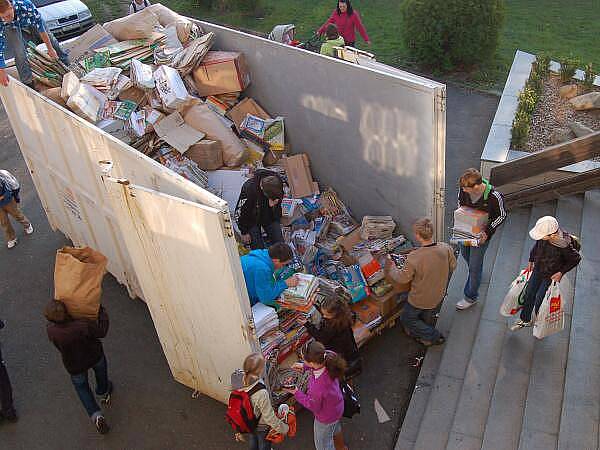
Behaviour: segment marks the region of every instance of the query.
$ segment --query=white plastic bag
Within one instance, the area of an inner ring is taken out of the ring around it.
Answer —
[[[559,284],[553,281],[547,290],[544,299],[536,316],[533,330],[533,334],[536,338],[541,339],[563,330],[564,328],[564,298],[561,294],[561,290]]]
[[[524,291],[531,273],[527,268],[522,270],[512,283],[508,291],[500,308],[500,314],[505,317],[512,317],[523,308],[523,299]]]

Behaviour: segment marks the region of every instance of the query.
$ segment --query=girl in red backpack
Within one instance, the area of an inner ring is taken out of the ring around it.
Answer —
[[[306,346],[303,352],[305,368],[312,371],[306,393],[295,388],[286,390],[292,393],[300,404],[311,411],[315,415],[314,426],[314,443],[317,450],[347,449],[344,443],[341,425],[341,420],[344,410],[344,401],[340,386],[340,381],[343,377],[346,366],[345,360],[333,352],[327,351],[321,342],[313,341]]]
[[[265,361],[263,355],[259,353],[252,353],[244,360],[243,369],[244,373],[242,390],[248,392],[253,392],[250,396],[250,401],[252,405],[255,417],[259,418],[258,425],[254,432],[249,435],[249,446],[250,450],[271,450],[271,443],[265,439],[270,428],[284,435],[288,433],[288,425],[276,416],[272,406],[270,397],[261,378],[265,368]]]

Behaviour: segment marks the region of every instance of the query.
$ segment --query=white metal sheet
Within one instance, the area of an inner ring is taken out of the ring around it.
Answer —
[[[223,402],[227,402],[230,375],[249,353],[258,347],[255,336],[250,306],[244,282],[239,276],[241,272],[235,241],[229,233],[230,228],[226,220],[230,214],[138,186],[121,184],[114,179],[107,179],[106,185],[119,225],[125,237],[125,244],[144,289],[145,298],[174,378],[182,383]]]

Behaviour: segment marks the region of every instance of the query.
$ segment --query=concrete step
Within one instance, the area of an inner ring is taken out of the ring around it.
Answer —
[[[481,450],[513,450],[518,448],[522,425],[523,415],[529,382],[534,343],[534,339],[531,334],[531,328],[517,332],[505,332],[499,364],[483,437]],[[527,231],[533,227],[538,218],[547,215],[555,215],[556,203],[552,202],[533,206],[526,232],[514,237],[523,241],[520,263],[516,267],[514,261],[507,261],[497,260],[496,268],[500,271],[506,270],[515,277],[519,269],[527,264],[530,249],[534,243],[529,237]],[[498,308],[502,300],[502,295],[496,299]],[[504,284],[504,294],[509,285]]]
[[[467,272],[467,267],[463,259],[459,257],[459,267],[450,284],[448,297],[442,310],[438,327],[447,337],[446,343],[442,348],[434,350],[435,354],[429,352],[426,359],[434,358],[439,361],[438,368],[434,373],[429,375],[429,380],[434,380],[430,388],[430,392],[424,414],[415,440],[414,449],[441,449],[445,448],[451,429],[454,409],[459,396],[474,340],[482,308],[486,301],[486,297],[491,271],[503,238],[507,233],[511,234],[511,226],[509,221],[495,235],[490,242],[486,255],[480,292],[479,304],[465,311],[455,311],[455,303],[463,297],[463,290]]]
[[[566,368],[569,346],[569,336],[573,298],[573,288],[575,284],[576,268],[566,275],[566,280],[560,283],[565,303],[565,330],[561,332],[543,339],[534,341],[534,349],[519,446],[519,450],[545,450],[556,449],[558,440]],[[558,200],[556,216],[564,229],[579,236],[583,207],[583,196],[571,196]]]
[[[600,222],[600,191],[590,191],[585,194],[581,228],[582,254],[583,258],[577,270],[575,295],[572,313],[568,355],[558,441],[558,450],[599,449],[600,391],[597,384],[600,379],[600,309],[597,304],[598,292],[600,292],[600,241],[598,229]]]
[[[477,331],[477,336],[472,350],[453,423],[451,434],[446,448],[453,449],[480,448],[501,355],[506,325],[498,312],[508,286],[515,277],[523,255],[523,236],[527,233],[530,216],[530,209],[517,209],[508,216],[495,263]]]

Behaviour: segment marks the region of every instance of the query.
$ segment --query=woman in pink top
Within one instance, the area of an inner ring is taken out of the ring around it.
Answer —
[[[356,39],[355,34],[355,29],[358,31],[366,43],[370,46],[370,41],[365,28],[362,23],[358,12],[353,10],[350,0],[339,0],[336,7],[329,18],[317,32],[320,35],[324,34],[327,28],[328,24],[332,23],[336,25],[340,34],[344,39],[345,45],[354,47]]]
[[[327,351],[321,342],[313,341],[305,347],[303,352],[305,364],[305,369],[311,370],[306,393],[295,389],[287,390],[293,394],[298,402],[313,413],[315,417],[314,424],[314,443],[317,450],[347,449],[344,443],[340,420],[344,410],[344,401],[340,387],[339,380],[343,377],[346,366],[345,360],[333,352]]]

